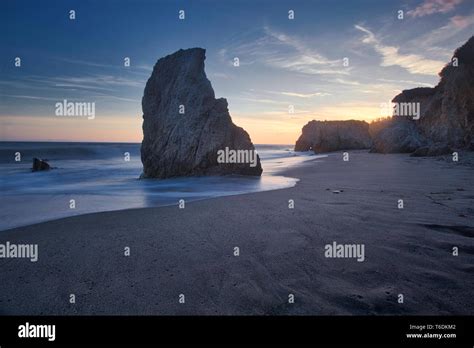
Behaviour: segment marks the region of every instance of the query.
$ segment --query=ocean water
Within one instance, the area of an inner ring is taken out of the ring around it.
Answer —
[[[293,187],[298,179],[284,176],[279,173],[287,168],[321,156],[315,156],[309,153],[294,153],[291,145],[256,145],[264,169],[262,177],[235,176],[189,177],[160,180],[152,179],[138,179],[143,169],[140,157],[140,144],[132,143],[82,143],[26,142],[0,142],[0,187],[2,191],[0,218],[0,230],[86,213],[177,204],[181,198],[187,202],[200,199]],[[45,158],[55,170],[40,172],[31,172],[32,157]],[[21,155],[21,161],[15,161],[15,155],[18,151]],[[127,151],[130,155],[130,161],[125,161],[124,155]],[[75,200],[75,209],[70,209],[70,200]]]

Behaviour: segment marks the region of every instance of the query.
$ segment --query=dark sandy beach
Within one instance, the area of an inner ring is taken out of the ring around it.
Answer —
[[[190,203],[183,210],[175,206],[99,213],[73,217],[0,232],[0,243],[38,243],[39,259],[36,263],[25,259],[0,259],[0,314],[204,314],[282,315],[375,314],[472,314],[474,307],[474,207],[473,166],[464,164],[463,157],[456,163],[444,158],[414,158],[407,155],[381,155],[358,151],[350,153],[350,162],[343,162],[341,153],[331,153],[327,159],[312,161],[287,171],[286,175],[301,178],[294,188],[212,199]],[[324,247],[334,241],[341,243],[361,243],[365,245],[365,260],[325,258]],[[69,303],[69,294],[76,294],[76,304]],[[294,199],[295,209],[288,209],[288,199]],[[398,199],[404,199],[404,209],[397,209]],[[459,256],[452,256],[453,246],[459,247]],[[295,294],[294,304],[288,303],[288,294]],[[185,294],[185,304],[179,304],[179,294]],[[131,256],[124,256],[124,249],[131,247]],[[398,303],[398,294],[403,294],[405,303]],[[240,256],[234,256],[234,247],[240,248]]]

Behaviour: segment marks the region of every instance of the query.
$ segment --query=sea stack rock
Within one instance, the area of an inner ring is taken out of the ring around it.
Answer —
[[[227,101],[223,98],[216,99],[211,83],[207,78],[204,70],[205,50],[201,48],[193,48],[179,51],[158,60],[146,85],[142,101],[143,117],[143,139],[141,149],[141,158],[143,165],[143,178],[164,178],[197,175],[217,175],[234,174],[260,176],[262,172],[260,160],[248,134],[244,129],[234,125],[229,114]]]
[[[369,126],[367,122],[354,120],[342,121],[316,121],[314,120],[309,122],[303,127],[301,135],[295,145],[295,151],[306,151],[311,150],[316,153],[356,149],[369,149],[372,144],[371,138],[369,132]]]
[[[39,171],[43,171],[50,170],[51,168],[49,164],[45,161],[38,158],[33,158],[33,162],[32,171],[34,172]]]
[[[417,88],[403,91],[392,100],[393,103],[419,105],[419,117],[414,118],[401,116],[393,118],[392,122],[387,122],[386,128],[378,132],[374,137],[374,146],[372,151],[384,153],[391,152],[415,152],[414,156],[434,156],[448,153],[453,149],[472,149],[474,141],[474,37],[471,37],[465,44],[456,50],[450,63],[445,66],[439,74],[441,78],[437,86],[433,88]]]
[[[399,116],[395,116],[384,122],[384,127],[376,131],[372,131],[373,145],[370,152],[385,153],[412,153],[421,147],[426,146],[427,141],[420,133],[417,127],[415,120],[405,117]]]

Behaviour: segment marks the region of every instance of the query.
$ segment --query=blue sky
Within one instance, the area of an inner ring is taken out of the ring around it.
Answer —
[[[401,90],[421,86],[434,86],[438,80],[437,71],[451,59],[453,51],[474,34],[474,6],[471,0],[361,1],[271,1],[267,0],[185,1],[144,0],[126,1],[39,1],[3,0],[0,6],[1,51],[0,102],[0,136],[2,140],[141,141],[141,99],[146,81],[156,60],[181,48],[202,47],[207,50],[206,71],[218,97],[227,98],[231,115],[235,123],[247,129],[255,143],[294,143],[304,123],[314,119],[373,119],[380,116],[380,103],[387,102]],[[54,104],[63,100],[96,102],[96,119],[59,119],[54,114]],[[131,57],[131,67],[123,67],[123,57]],[[69,20],[69,10],[76,10],[76,20]],[[185,20],[178,20],[178,10],[185,10]],[[288,10],[295,10],[295,19],[288,20]],[[21,57],[21,67],[14,67],[15,57]],[[234,56],[240,59],[240,67],[232,66]],[[294,106],[294,113],[288,113],[290,104]],[[348,58],[349,66],[343,66],[344,58]],[[399,11],[403,11],[403,19],[398,19]]]

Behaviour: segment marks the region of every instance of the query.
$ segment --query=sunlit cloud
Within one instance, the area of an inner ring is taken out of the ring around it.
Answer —
[[[344,85],[355,86],[359,86],[360,84],[360,82],[353,80],[349,80],[341,78],[336,78],[334,81],[340,84]]]
[[[434,85],[432,84],[418,81],[408,80],[397,80],[380,78],[376,80],[383,82],[395,83],[399,84],[410,85],[428,87],[434,87]]]
[[[450,18],[451,23],[456,27],[462,29],[466,28],[467,27],[472,24],[473,20],[472,21],[472,16],[463,16],[457,15],[459,16],[454,16]]]
[[[306,98],[319,97],[331,95],[330,93],[325,93],[319,92],[307,94],[298,93],[290,92],[281,92],[282,95],[290,96],[295,97],[302,98]]]
[[[413,10],[407,11],[407,14],[412,17],[422,17],[434,14],[441,13],[447,13],[455,9],[457,5],[458,5],[464,0],[425,0],[422,4],[418,6]]]
[[[394,66],[402,67],[412,74],[435,75],[442,69],[446,62],[436,60],[428,59],[418,54],[406,54],[400,53],[399,47],[384,45],[375,35],[375,34],[368,29],[360,25],[355,25],[355,28],[365,34],[361,41],[374,47],[375,51],[379,53],[382,57],[382,61],[381,66],[385,67]]]
[[[415,44],[419,47],[426,48],[432,47],[436,47],[437,45],[441,45],[447,42],[452,42],[454,37],[460,33],[465,31],[467,32],[471,31],[471,35],[474,28],[474,14],[463,16],[455,16],[450,18],[448,22],[444,25],[421,36],[415,40]],[[452,50],[447,50],[450,57],[452,54]],[[457,46],[456,42],[454,46]]]
[[[265,91],[265,92],[273,94],[288,96],[290,97],[305,98],[322,97],[331,95],[332,94],[324,92],[304,93],[303,93],[283,91],[277,92],[279,91]]]

